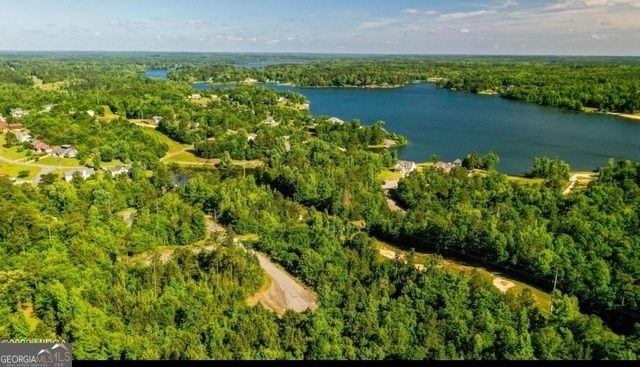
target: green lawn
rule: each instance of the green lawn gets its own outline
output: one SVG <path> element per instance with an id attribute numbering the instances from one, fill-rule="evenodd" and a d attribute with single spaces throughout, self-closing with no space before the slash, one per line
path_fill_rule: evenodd
<path id="1" fill-rule="evenodd" d="M 79 167 L 81 166 L 78 159 L 72 158 L 59 158 L 49 156 L 51 157 L 47 157 L 41 158 L 36 162 L 33 163 L 53 166 L 58 167 Z"/>
<path id="2" fill-rule="evenodd" d="M 171 162 L 180 163 L 208 163 L 206 162 L 213 163 L 217 163 L 221 160 L 217 159 L 209 159 L 209 160 L 197 157 L 195 155 L 193 152 L 187 150 L 177 154 L 169 157 L 170 158 L 163 159 L 163 162 L 168 163 L 173 163 Z"/>
<path id="3" fill-rule="evenodd" d="M 19 172 L 24 170 L 29 171 L 29 175 L 25 178 L 21 178 L 21 180 L 28 180 L 33 179 L 37 175 L 41 168 L 30 166 L 17 164 L 7 163 L 0 160 L 0 172 L 1 172 L 11 177 L 17 178 Z"/>
<path id="4" fill-rule="evenodd" d="M 401 178 L 402 178 L 402 173 L 393 171 L 389 169 L 383 169 L 383 171 L 379 173 L 378 178 L 380 180 L 397 180 Z"/>
<path id="5" fill-rule="evenodd" d="M 144 128 L 145 133 L 150 134 L 148 135 L 156 136 L 160 141 L 164 142 L 169 146 L 169 150 L 167 154 L 171 154 L 186 150 L 186 149 L 190 148 L 190 145 L 180 143 L 175 141 L 158 131 L 154 128 Z"/>
<path id="6" fill-rule="evenodd" d="M 5 134 L 0 134 L 0 155 L 7 158 L 12 159 L 21 159 L 26 157 L 26 154 L 27 150 L 23 150 L 22 152 L 17 152 L 18 148 L 17 146 L 12 147 L 10 148 L 6 148 L 3 146 L 5 143 Z"/>

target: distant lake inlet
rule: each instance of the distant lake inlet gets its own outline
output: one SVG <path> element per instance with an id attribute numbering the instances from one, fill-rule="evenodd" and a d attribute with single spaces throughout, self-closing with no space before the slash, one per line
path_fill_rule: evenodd
<path id="1" fill-rule="evenodd" d="M 609 115 L 564 111 L 505 99 L 495 96 L 481 95 L 436 88 L 433 83 L 418 83 L 399 88 L 381 89 L 339 88 L 302 88 L 272 84 L 264 85 L 280 91 L 292 91 L 303 94 L 311 103 L 311 111 L 314 116 L 322 115 L 335 116 L 346 121 L 358 119 L 366 126 L 381 120 L 385 122 L 385 129 L 407 136 L 409 144 L 398 149 L 399 158 L 418 162 L 429 161 L 435 152 L 446 162 L 465 157 L 474 150 L 483 155 L 492 150 L 501 158 L 497 169 L 508 174 L 523 174 L 532 166 L 534 157 L 557 157 L 569 163 L 573 170 L 590 170 L 606 165 L 609 158 L 640 160 L 640 123 Z M 212 89 L 211 85 L 201 83 L 195 86 L 198 90 Z M 159 77 L 157 71 L 147 71 L 149 77 Z M 214 88 L 225 87 L 215 84 Z"/>

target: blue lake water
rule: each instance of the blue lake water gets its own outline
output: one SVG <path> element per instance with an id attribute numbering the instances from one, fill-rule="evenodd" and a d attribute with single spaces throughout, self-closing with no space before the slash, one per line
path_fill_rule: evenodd
<path id="1" fill-rule="evenodd" d="M 314 116 L 323 115 L 335 116 L 346 121 L 358 118 L 365 126 L 383 120 L 387 130 L 407 136 L 410 144 L 398 150 L 400 159 L 429 162 L 433 153 L 439 154 L 444 161 L 451 161 L 464 157 L 474 150 L 482 155 L 491 150 L 500 156 L 499 171 L 512 174 L 522 174 L 531 167 L 534 157 L 557 157 L 568 162 L 573 170 L 590 170 L 606 165 L 609 158 L 640 160 L 640 123 L 613 116 L 564 111 L 505 99 L 499 97 L 452 91 L 437 88 L 432 83 L 420 83 L 392 89 L 327 88 L 300 88 L 267 84 L 266 86 L 282 91 L 292 91 L 304 94 L 311 103 L 311 111 Z M 201 84 L 198 89 L 209 89 L 211 85 Z"/>
<path id="2" fill-rule="evenodd" d="M 150 78 L 167 80 L 167 70 L 148 70 L 145 72 L 145 76 Z"/>

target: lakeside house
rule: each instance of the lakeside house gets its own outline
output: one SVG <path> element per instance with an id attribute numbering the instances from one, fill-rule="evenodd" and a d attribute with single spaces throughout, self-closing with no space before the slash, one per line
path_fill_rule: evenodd
<path id="1" fill-rule="evenodd" d="M 94 117 L 95 113 L 93 110 L 88 110 L 87 113 L 89 116 Z"/>
<path id="2" fill-rule="evenodd" d="M 79 169 L 65 172 L 64 177 L 65 181 L 68 182 L 72 180 L 75 174 L 77 174 L 84 180 L 94 175 L 95 175 L 95 170 L 92 168 L 82 168 L 84 169 Z"/>
<path id="3" fill-rule="evenodd" d="M 285 97 L 280 97 L 278 100 L 279 103 L 283 103 L 285 104 L 289 102 L 289 100 Z"/>
<path id="4" fill-rule="evenodd" d="M 447 173 L 447 174 L 455 167 L 461 167 L 462 163 L 461 159 L 457 159 L 452 163 L 448 162 L 446 163 L 442 161 L 437 162 L 434 166 L 435 170 L 439 172 Z"/>
<path id="5" fill-rule="evenodd" d="M 53 147 L 52 147 L 44 142 L 39 140 L 36 140 L 31 143 L 31 148 L 36 152 L 49 154 L 53 152 Z"/>
<path id="6" fill-rule="evenodd" d="M 75 149 L 73 145 L 61 145 L 60 147 L 53 150 L 52 154 L 60 158 L 73 158 L 77 157 L 78 153 L 76 149 Z"/>
<path id="7" fill-rule="evenodd" d="M 248 143 L 250 141 L 255 141 L 255 140 L 257 136 L 257 134 L 251 133 L 249 135 L 248 133 L 247 139 Z"/>
<path id="8" fill-rule="evenodd" d="M 15 134 L 18 141 L 22 143 L 26 142 L 30 142 L 32 140 L 32 136 L 28 134 L 20 132 L 16 134 Z"/>
<path id="9" fill-rule="evenodd" d="M 162 120 L 162 117 L 160 116 L 153 116 L 152 119 L 156 125 L 157 124 Z"/>
<path id="10" fill-rule="evenodd" d="M 190 99 L 201 99 L 201 95 L 197 93 L 194 93 L 187 97 Z"/>
<path id="11" fill-rule="evenodd" d="M 344 122 L 344 121 L 336 117 L 332 117 L 327 121 L 329 121 L 336 124 L 343 124 Z"/>
<path id="12" fill-rule="evenodd" d="M 113 168 L 106 168 L 105 170 L 113 176 L 111 177 L 119 176 L 117 175 L 125 174 L 129 173 L 129 167 L 117 165 Z"/>
<path id="13" fill-rule="evenodd" d="M 15 109 L 10 109 L 10 113 L 13 118 L 19 118 L 25 116 L 29 114 L 29 112 L 28 110 L 24 110 L 21 108 L 17 108 Z"/>
<path id="14" fill-rule="evenodd" d="M 394 168 L 396 172 L 402 173 L 403 177 L 415 171 L 417 167 L 416 166 L 415 162 L 409 161 L 398 161 Z"/>

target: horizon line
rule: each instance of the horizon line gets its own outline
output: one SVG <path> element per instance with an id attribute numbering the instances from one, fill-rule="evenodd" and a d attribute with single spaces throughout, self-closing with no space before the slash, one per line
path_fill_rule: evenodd
<path id="1" fill-rule="evenodd" d="M 0 49 L 0 54 L 11 53 L 115 53 L 144 53 L 175 54 L 207 54 L 211 55 L 218 54 L 226 54 L 245 55 L 249 54 L 258 55 L 264 55 L 268 54 L 279 55 L 339 55 L 350 56 L 354 55 L 363 56 L 467 56 L 514 57 L 613 57 L 625 57 L 640 58 L 640 55 L 586 55 L 564 54 L 504 54 L 480 53 L 474 54 L 452 53 L 374 53 L 354 52 L 350 53 L 342 52 L 307 52 L 261 51 L 170 51 L 118 50 L 4 50 Z"/>

